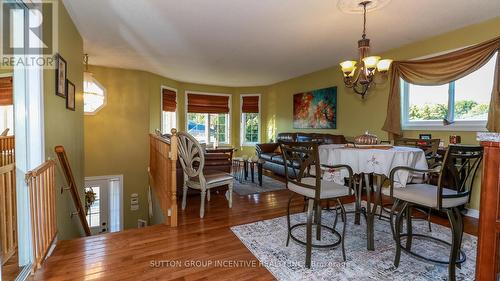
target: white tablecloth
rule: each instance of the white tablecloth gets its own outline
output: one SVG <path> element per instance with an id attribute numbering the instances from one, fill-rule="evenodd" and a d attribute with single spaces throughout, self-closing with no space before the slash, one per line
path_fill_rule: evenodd
<path id="1" fill-rule="evenodd" d="M 343 164 L 350 166 L 355 174 L 368 173 L 372 173 L 389 176 L 392 169 L 399 166 L 406 166 L 419 169 L 427 169 L 428 167 L 424 151 L 418 148 L 406 147 L 394 147 L 390 149 L 367 149 L 345 148 L 341 145 L 320 145 L 319 150 L 320 164 L 334 165 Z M 397 186 L 403 186 L 411 180 L 408 172 L 401 171 L 395 174 L 395 181 Z M 329 178 L 340 182 L 347 174 L 344 169 L 341 173 L 329 172 L 327 171 L 324 176 L 326 180 Z"/>

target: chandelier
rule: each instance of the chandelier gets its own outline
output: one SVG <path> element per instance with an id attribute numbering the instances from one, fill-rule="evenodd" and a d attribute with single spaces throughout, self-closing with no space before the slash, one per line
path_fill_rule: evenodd
<path id="1" fill-rule="evenodd" d="M 367 5 L 371 5 L 372 1 L 363 1 L 358 4 L 363 7 L 363 30 L 362 39 L 358 41 L 359 61 L 345 61 L 340 64 L 343 73 L 345 86 L 353 89 L 354 92 L 358 94 L 363 98 L 372 84 L 376 84 L 374 82 L 376 74 L 380 74 L 384 80 L 387 79 L 387 73 L 393 60 L 387 59 L 382 59 L 378 56 L 369 56 L 370 39 L 366 38 L 366 11 Z"/>

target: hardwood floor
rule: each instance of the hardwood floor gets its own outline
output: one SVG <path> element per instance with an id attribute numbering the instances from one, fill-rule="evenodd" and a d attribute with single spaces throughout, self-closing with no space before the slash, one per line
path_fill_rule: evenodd
<path id="1" fill-rule="evenodd" d="M 7 262 L 2 266 L 2 281 L 13 281 L 18 276 L 22 269 L 19 265 L 18 260 L 18 254 L 17 249 L 13 256 L 11 256 Z"/>
<path id="2" fill-rule="evenodd" d="M 233 209 L 229 209 L 223 194 L 212 195 L 212 200 L 208 203 L 204 219 L 199 219 L 199 196 L 189 197 L 186 211 L 180 211 L 178 228 L 172 228 L 161 225 L 157 225 L 141 229 L 133 229 L 120 232 L 60 242 L 51 256 L 32 279 L 39 280 L 92 280 L 96 279 L 111 280 L 274 280 L 273 276 L 264 268 L 259 266 L 256 259 L 229 229 L 232 226 L 268 219 L 285 215 L 289 193 L 286 189 L 278 191 L 246 196 L 234 195 Z M 477 220 L 465 217 L 465 231 L 475 235 L 477 231 Z M 293 211 L 302 211 L 303 201 L 300 197 L 293 201 Z M 233 262 L 233 266 L 209 265 L 210 260 L 213 264 L 217 261 Z M 446 225 L 447 221 L 443 218 L 433 217 L 434 222 Z M 201 266 L 186 264 L 186 262 L 204 262 Z"/>

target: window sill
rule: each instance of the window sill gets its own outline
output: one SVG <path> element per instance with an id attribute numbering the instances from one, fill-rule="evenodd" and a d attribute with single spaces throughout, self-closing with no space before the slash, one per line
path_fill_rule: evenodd
<path id="1" fill-rule="evenodd" d="M 248 143 L 248 142 L 246 143 L 241 143 L 241 146 L 244 147 L 252 147 L 258 144 L 259 142 Z"/>
<path id="2" fill-rule="evenodd" d="M 421 131 L 423 130 L 432 131 L 487 131 L 486 126 L 486 121 L 458 121 L 452 124 L 446 126 L 440 121 L 412 121 L 414 122 L 403 124 L 402 127 L 403 130 L 410 130 L 410 131 L 414 130 Z"/>

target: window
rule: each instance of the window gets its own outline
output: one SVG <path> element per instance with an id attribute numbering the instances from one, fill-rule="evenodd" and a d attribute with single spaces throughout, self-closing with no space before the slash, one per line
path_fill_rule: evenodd
<path id="1" fill-rule="evenodd" d="M 85 192 L 92 191 L 95 193 L 95 200 L 93 203 L 90 207 L 87 214 L 87 221 L 89 225 L 89 227 L 99 227 L 100 225 L 100 187 L 98 186 L 92 186 L 94 187 L 85 188 Z"/>
<path id="2" fill-rule="evenodd" d="M 106 103 L 106 91 L 104 87 L 96 80 L 90 72 L 84 72 L 84 92 L 83 96 L 84 100 L 84 113 L 88 115 L 92 115 L 97 113 L 100 109 L 104 107 Z"/>
<path id="3" fill-rule="evenodd" d="M 162 106 L 161 115 L 161 132 L 165 134 L 170 133 L 172 128 L 176 128 L 176 120 L 177 98 L 177 90 L 165 87 L 161 87 L 161 108 Z"/>
<path id="4" fill-rule="evenodd" d="M 216 139 L 218 143 L 229 144 L 229 115 L 222 113 L 217 114 L 201 113 L 188 113 L 188 129 L 188 133 L 192 135 L 201 143 L 214 143 Z"/>
<path id="5" fill-rule="evenodd" d="M 230 144 L 230 95 L 224 94 L 218 94 L 196 93 L 191 92 L 187 94 L 187 132 L 192 135 L 201 143 L 207 143 L 205 144 L 215 143 Z"/>
<path id="6" fill-rule="evenodd" d="M 260 95 L 242 95 L 241 102 L 241 113 L 242 111 L 241 120 L 241 145 L 254 145 L 260 141 L 260 120 L 259 105 Z"/>
<path id="7" fill-rule="evenodd" d="M 496 59 L 496 54 L 482 67 L 476 71 L 462 78 L 445 85 L 433 86 L 424 86 L 414 85 L 402 80 L 402 120 L 404 129 L 429 129 L 429 127 L 438 130 L 454 130 L 458 129 L 467 130 L 481 130 L 485 128 L 488 113 L 494 78 L 494 70 Z M 443 126 L 443 122 L 452 123 L 448 126 Z"/>

